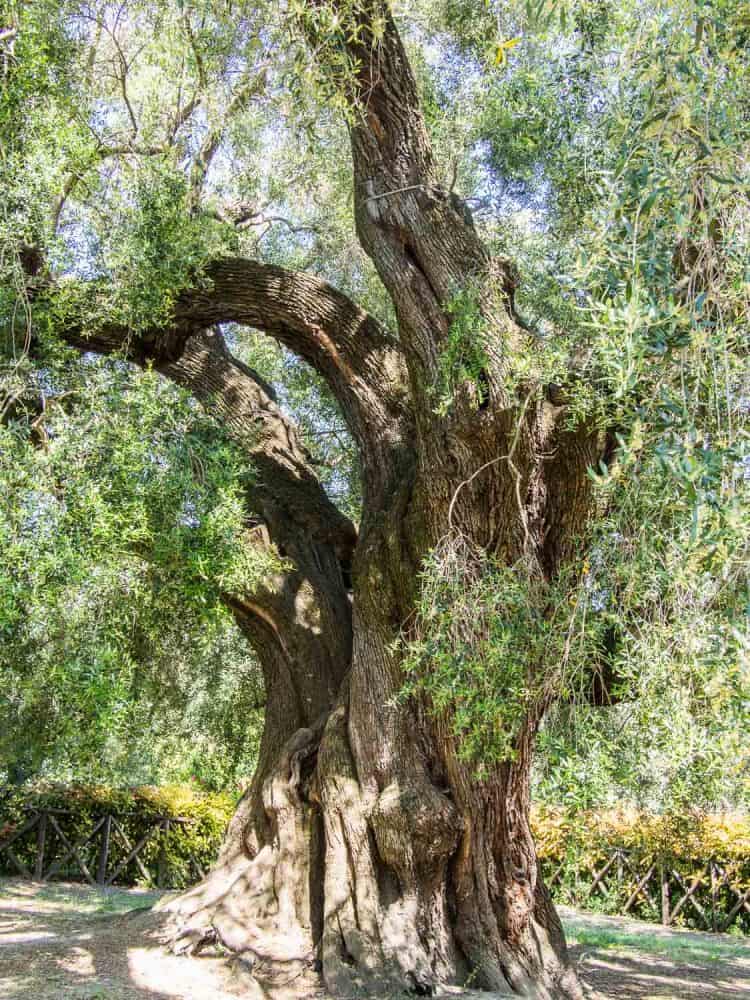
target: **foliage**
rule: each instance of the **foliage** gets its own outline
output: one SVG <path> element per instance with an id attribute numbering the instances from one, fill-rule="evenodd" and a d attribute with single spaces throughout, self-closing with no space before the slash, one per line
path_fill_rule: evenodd
<path id="1" fill-rule="evenodd" d="M 580 664 L 580 652 L 570 642 L 568 597 L 572 583 L 565 573 L 550 587 L 521 562 L 511 566 L 470 544 L 459 532 L 450 529 L 425 561 L 420 576 L 416 611 L 400 639 L 406 678 L 403 697 L 422 691 L 428 696 L 432 711 L 447 719 L 449 732 L 457 740 L 459 756 L 476 763 L 478 777 L 496 761 L 515 758 L 517 735 L 524 720 L 550 692 L 562 686 L 561 671 L 571 671 L 570 661 Z M 592 651 L 586 647 L 586 664 Z M 594 646 L 595 637 L 586 636 Z"/>
<path id="2" fill-rule="evenodd" d="M 111 213 L 106 220 L 106 232 L 95 233 L 96 245 L 101 248 L 88 265 L 101 276 L 92 295 L 90 281 L 86 285 L 91 312 L 83 315 L 83 330 L 90 323 L 97 326 L 107 320 L 121 323 L 134 333 L 162 326 L 169 318 L 179 293 L 188 287 L 200 287 L 204 264 L 238 247 L 231 233 L 210 217 L 190 215 L 186 210 L 190 192 L 184 176 L 171 165 L 157 160 L 140 165 L 128 187 L 112 193 Z M 56 321 L 61 322 L 78 287 L 74 285 L 56 294 L 53 300 Z M 67 254 L 71 267 L 80 267 L 82 262 Z M 116 199 L 127 200 L 127 210 Z M 112 217 L 121 224 L 112 227 Z"/>
<path id="3" fill-rule="evenodd" d="M 486 395 L 486 389 L 482 383 L 482 377 L 487 365 L 485 322 L 479 308 L 477 288 L 468 287 L 457 291 L 446 307 L 446 313 L 450 320 L 447 338 L 440 354 L 437 383 L 434 388 L 437 412 L 444 414 L 449 411 L 458 386 L 469 386 L 476 405 L 481 405 Z"/>
<path id="4" fill-rule="evenodd" d="M 562 860 L 568 850 L 573 849 L 583 864 L 594 863 L 602 849 L 618 847 L 634 852 L 642 857 L 658 855 L 663 858 L 701 860 L 713 857 L 725 861 L 747 862 L 750 857 L 750 816 L 742 812 L 710 813 L 695 809 L 688 812 L 650 813 L 633 807 L 569 812 L 556 807 L 537 806 L 533 812 L 533 828 L 538 853 L 543 859 Z"/>
<path id="5" fill-rule="evenodd" d="M 557 692 L 562 702 L 541 733 L 538 794 L 586 805 L 609 801 L 623 793 L 649 804 L 747 802 L 747 759 L 742 740 L 750 719 L 750 620 L 747 541 L 750 524 L 748 405 L 748 246 L 746 52 L 737 42 L 741 6 L 673 2 L 615 9 L 606 4 L 541 5 L 536 14 L 511 3 L 497 5 L 500 37 L 525 36 L 502 73 L 471 74 L 471 60 L 486 67 L 491 29 L 474 34 L 480 16 L 470 3 L 437 5 L 430 18 L 449 32 L 442 73 L 456 62 L 475 92 L 488 95 L 474 121 L 474 153 L 486 166 L 472 175 L 501 221 L 486 223 L 499 249 L 518 260 L 523 279 L 516 302 L 539 336 L 530 369 L 515 374 L 565 385 L 571 426 L 584 417 L 609 429 L 614 445 L 611 462 L 594 471 L 597 514 L 571 562 L 541 594 L 516 594 L 526 569 L 467 568 L 461 585 L 439 549 L 425 563 L 413 654 L 407 661 L 442 712 L 450 702 L 458 731 L 477 736 L 461 744 L 483 762 L 504 749 L 491 720 L 504 732 L 541 693 Z M 586 706 L 595 674 L 616 678 L 610 696 L 620 705 L 602 710 Z M 503 627 L 484 651 L 487 623 L 506 605 L 519 628 Z M 459 24 L 455 11 L 472 7 L 471 23 Z M 651 767 L 642 753 L 647 746 L 655 756 Z"/>
<path id="6" fill-rule="evenodd" d="M 653 866 L 668 876 L 676 869 L 687 886 L 700 878 L 703 891 L 711 888 L 705 871 L 708 860 L 718 861 L 734 889 L 744 892 L 750 885 L 750 817 L 745 813 L 707 813 L 690 807 L 658 814 L 621 806 L 610 810 L 565 811 L 557 807 L 535 807 L 532 816 L 532 826 L 538 854 L 547 878 L 557 873 L 555 892 L 556 900 L 617 913 L 634 891 L 639 879 Z M 627 863 L 620 870 L 621 884 L 613 888 L 616 867 L 600 890 L 590 894 L 592 872 L 602 872 L 615 849 L 623 850 Z M 714 904 L 719 914 L 728 917 L 736 905 L 737 897 L 723 885 L 715 890 Z M 653 919 L 659 915 L 646 896 L 636 893 L 632 912 Z M 682 911 L 680 922 L 690 924 L 696 916 L 689 907 Z M 704 902 L 702 891 L 694 898 Z M 747 929 L 747 922 L 741 919 L 740 926 Z"/>
<path id="7" fill-rule="evenodd" d="M 627 56 L 632 71 L 626 104 L 612 112 L 609 137 L 617 156 L 611 171 L 601 174 L 600 202 L 576 279 L 591 289 L 585 309 L 590 315 L 591 379 L 600 381 L 609 419 L 620 427 L 619 460 L 599 478 L 606 504 L 591 557 L 590 602 L 609 624 L 616 643 L 616 665 L 626 703 L 596 720 L 584 709 L 557 715 L 568 734 L 561 737 L 549 726 L 542 745 L 552 752 L 540 784 L 545 795 L 579 796 L 583 801 L 610 801 L 620 790 L 635 800 L 674 806 L 748 801 L 748 761 L 742 733 L 747 730 L 750 688 L 748 574 L 748 523 L 747 206 L 743 191 L 748 131 L 741 84 L 746 65 L 731 29 L 740 11 L 731 4 L 715 8 L 693 7 L 695 34 L 685 32 L 671 7 L 659 8 L 638 34 L 638 45 Z M 570 736 L 573 721 L 581 738 Z"/>
<path id="8" fill-rule="evenodd" d="M 514 737 L 530 697 L 530 658 L 519 637 L 529 633 L 535 638 L 540 635 L 535 623 L 536 613 L 521 574 L 470 549 L 464 539 L 450 539 L 432 553 L 423 567 L 416 619 L 405 641 L 404 669 L 408 679 L 403 692 L 406 697 L 421 690 L 428 695 L 433 712 L 447 715 L 451 734 L 457 740 L 462 757 L 475 760 L 480 770 L 493 760 L 513 755 Z"/>
<path id="9" fill-rule="evenodd" d="M 10 836 L 26 820 L 28 808 L 65 810 L 65 815 L 57 817 L 69 841 L 74 843 L 85 838 L 99 817 L 107 813 L 117 818 L 131 844 L 137 844 L 153 819 L 168 817 L 186 821 L 171 824 L 169 831 L 161 831 L 150 838 L 140 855 L 147 870 L 156 873 L 160 862 L 168 885 L 177 888 L 192 884 L 200 873 L 196 865 L 205 870 L 214 862 L 235 803 L 233 796 L 223 793 L 198 793 L 192 786 L 170 785 L 120 788 L 90 785 L 61 785 L 37 783 L 5 790 L 0 800 L 0 837 Z M 15 854 L 32 869 L 36 846 L 35 837 L 16 840 Z M 132 861 L 116 880 L 121 884 L 143 883 L 143 875 Z M 83 852 L 88 855 L 89 869 L 96 869 L 97 840 Z M 74 877 L 80 877 L 78 870 L 73 868 Z"/>
<path id="10" fill-rule="evenodd" d="M 0 477 L 3 499 L 0 522 L 4 559 L 0 575 L 0 656 L 4 681 L 0 696 L 2 767 L 7 775 L 89 776 L 101 779 L 195 775 L 215 785 L 235 780 L 253 763 L 252 719 L 258 727 L 263 688 L 255 662 L 245 653 L 220 598 L 222 588 L 250 586 L 276 565 L 272 556 L 246 546 L 244 539 L 244 492 L 253 479 L 245 461 L 217 428 L 180 393 L 150 373 L 136 374 L 117 362 L 64 362 L 33 374 L 25 397 L 16 401 L 13 418 L 0 427 Z M 40 415 L 34 409 L 40 397 L 45 405 Z"/>

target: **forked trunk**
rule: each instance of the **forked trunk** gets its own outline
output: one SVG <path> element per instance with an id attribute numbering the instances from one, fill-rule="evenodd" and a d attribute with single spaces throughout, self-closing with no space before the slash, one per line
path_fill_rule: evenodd
<path id="1" fill-rule="evenodd" d="M 399 697 L 405 680 L 395 643 L 414 605 L 418 563 L 445 518 L 451 495 L 439 486 L 439 469 L 425 479 L 406 454 L 391 484 L 389 509 L 363 520 L 354 566 L 353 641 L 351 667 L 329 712 L 305 721 L 263 764 L 231 827 L 220 862 L 205 882 L 175 902 L 177 947 L 195 948 L 214 938 L 241 957 L 271 996 L 291 996 L 290 979 L 309 993 L 320 970 L 327 995 L 342 996 L 434 995 L 449 985 L 543 998 L 579 997 L 579 986 L 567 960 L 563 932 L 540 876 L 529 825 L 529 773 L 536 718 L 529 714 L 515 735 L 515 760 L 495 765 L 479 780 L 473 764 L 461 761 L 447 718 L 436 717 L 421 699 Z M 461 521 L 487 521 L 494 490 L 480 487 L 461 499 Z M 264 743 L 277 747 L 285 722 L 271 713 Z M 265 672 L 271 683 L 279 671 L 271 656 Z"/>

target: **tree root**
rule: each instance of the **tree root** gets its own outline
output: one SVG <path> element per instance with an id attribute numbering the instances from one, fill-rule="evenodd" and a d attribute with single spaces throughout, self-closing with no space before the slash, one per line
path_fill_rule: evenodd
<path id="1" fill-rule="evenodd" d="M 298 730 L 286 744 L 273 771 L 262 787 L 263 804 L 276 832 L 273 844 L 266 844 L 253 859 L 246 856 L 240 843 L 234 851 L 223 850 L 221 862 L 199 885 L 159 906 L 170 915 L 167 943 L 176 954 L 196 955 L 207 946 L 217 944 L 239 957 L 245 970 L 271 985 L 277 980 L 302 978 L 314 970 L 316 955 L 310 904 L 312 830 L 314 821 L 306 790 L 306 765 L 317 753 L 323 721 L 314 728 Z"/>
<path id="2" fill-rule="evenodd" d="M 346 711 L 341 704 L 313 728 L 298 730 L 283 748 L 276 766 L 262 785 L 262 803 L 275 835 L 252 859 L 245 852 L 247 837 L 233 825 L 234 847 L 225 846 L 219 863 L 199 885 L 160 905 L 170 916 L 168 944 L 176 954 L 197 955 L 210 946 L 228 951 L 251 996 L 280 998 L 323 995 L 352 998 L 399 996 L 469 996 L 478 986 L 490 991 L 481 997 L 525 996 L 540 1000 L 583 1000 L 579 983 L 565 956 L 562 932 L 545 891 L 523 888 L 525 905 L 534 911 L 513 944 L 504 936 L 495 900 L 500 890 L 479 860 L 487 853 L 466 847 L 470 828 L 464 828 L 451 802 L 413 777 L 368 798 L 360 783 L 348 743 Z M 451 894 L 461 863 L 468 865 L 464 885 L 475 885 L 462 900 Z"/>

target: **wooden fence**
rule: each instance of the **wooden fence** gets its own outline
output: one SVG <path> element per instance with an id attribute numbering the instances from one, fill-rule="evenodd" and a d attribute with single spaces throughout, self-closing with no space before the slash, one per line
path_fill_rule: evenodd
<path id="1" fill-rule="evenodd" d="M 571 869 L 567 862 L 543 862 L 543 872 L 554 899 L 571 905 L 601 907 L 612 913 L 629 914 L 643 919 L 658 920 L 665 926 L 684 924 L 701 930 L 725 932 L 736 924 L 741 932 L 750 933 L 750 884 L 746 878 L 739 879 L 727 863 L 714 858 L 690 866 L 690 872 L 677 870 L 681 866 L 672 860 L 655 858 L 640 860 L 624 849 L 614 848 L 603 856 L 598 864 L 592 867 Z"/>
<path id="2" fill-rule="evenodd" d="M 4 855 L 21 877 L 42 881 L 58 878 L 80 880 L 81 876 L 92 885 L 112 886 L 117 880 L 122 884 L 133 884 L 139 876 L 146 882 L 161 888 L 170 888 L 166 843 L 170 832 L 191 822 L 181 817 L 128 814 L 137 818 L 142 834 L 134 844 L 123 827 L 124 816 L 107 813 L 92 818 L 92 826 L 82 834 L 65 833 L 66 819 L 78 815 L 69 810 L 41 807 L 27 808 L 28 818 L 0 842 L 0 856 Z M 144 848 L 157 836 L 160 842 L 154 871 L 149 870 L 144 860 Z M 196 880 L 203 877 L 205 872 L 193 854 L 188 855 Z M 24 858 L 34 857 L 31 866 L 18 856 L 22 845 Z"/>
<path id="3" fill-rule="evenodd" d="M 589 868 L 572 861 L 543 860 L 542 869 L 555 901 L 658 921 L 667 926 L 681 924 L 708 931 L 726 931 L 733 927 L 750 934 L 750 859 L 741 866 L 743 874 L 740 878 L 737 867 L 715 858 L 691 864 L 656 858 L 642 859 L 619 847 L 604 852 L 597 863 Z M 92 816 L 86 829 L 81 828 L 81 815 L 66 809 L 30 806 L 26 810 L 27 818 L 0 840 L 0 853 L 21 877 L 42 881 L 58 878 L 86 881 L 93 886 L 129 885 L 139 880 L 161 888 L 171 888 L 167 843 L 170 836 L 173 845 L 180 829 L 186 829 L 191 821 L 182 817 L 106 813 Z M 180 847 L 181 859 L 189 865 L 189 880 L 198 881 L 206 872 L 184 842 Z"/>

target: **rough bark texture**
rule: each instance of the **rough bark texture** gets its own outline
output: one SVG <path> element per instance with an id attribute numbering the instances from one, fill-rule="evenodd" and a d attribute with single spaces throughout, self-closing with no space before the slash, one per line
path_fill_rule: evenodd
<path id="1" fill-rule="evenodd" d="M 259 982 L 318 970 L 333 995 L 431 994 L 447 983 L 544 998 L 578 998 L 581 988 L 568 964 L 562 930 L 539 873 L 529 822 L 529 779 L 533 738 L 544 705 L 538 704 L 517 727 L 513 760 L 491 765 L 481 781 L 459 756 L 448 718 L 436 717 L 420 699 L 400 700 L 403 672 L 394 642 L 414 611 L 418 574 L 426 554 L 449 534 L 543 582 L 554 578 L 589 515 L 590 485 L 585 471 L 604 454 L 605 443 L 596 431 L 565 429 L 559 395 L 513 379 L 514 359 L 534 346 L 514 321 L 512 267 L 489 256 L 463 203 L 438 183 L 412 71 L 386 2 L 363 0 L 342 12 L 360 23 L 343 37 L 352 70 L 339 81 L 350 101 L 357 233 L 395 304 L 399 335 L 390 335 L 357 306 L 322 281 L 255 261 L 223 260 L 210 267 L 207 287 L 181 295 L 172 327 L 134 340 L 114 327 L 89 336 L 71 330 L 68 340 L 90 350 L 123 350 L 188 388 L 227 425 L 254 457 L 259 478 L 250 503 L 257 517 L 250 544 L 276 545 L 291 567 L 254 594 L 227 595 L 227 601 L 261 659 L 269 703 L 258 771 L 230 827 L 220 861 L 205 881 L 173 903 L 176 948 L 196 948 L 215 938 L 252 966 Z M 319 370 L 336 397 L 361 454 L 365 509 L 357 532 L 326 498 L 298 436 L 261 378 L 229 356 L 215 327 L 230 320 L 265 330 Z M 487 333 L 486 363 L 478 386 L 457 385 L 448 414 L 435 413 L 434 390 L 449 329 L 451 298 L 466 287 L 474 290 Z M 386 26 L 376 39 L 370 27 L 376 14 Z"/>

